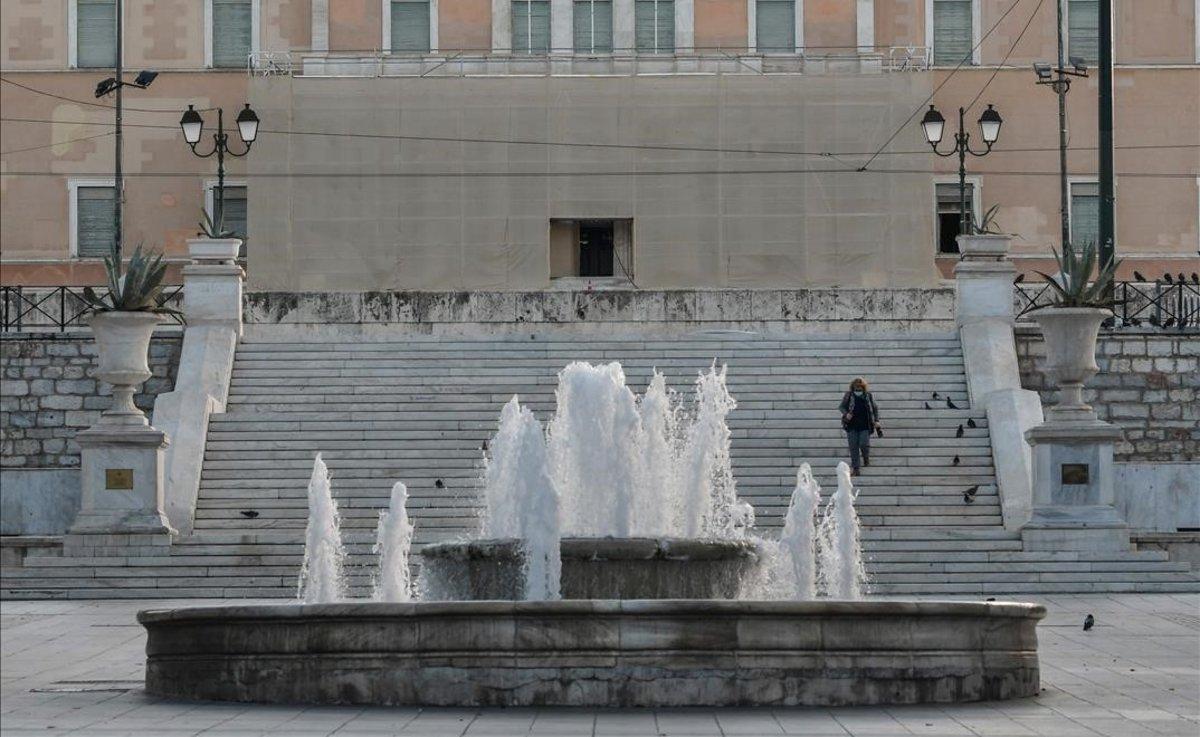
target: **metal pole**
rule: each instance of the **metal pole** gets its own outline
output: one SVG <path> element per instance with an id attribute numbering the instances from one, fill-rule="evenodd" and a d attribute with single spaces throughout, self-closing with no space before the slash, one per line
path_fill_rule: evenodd
<path id="1" fill-rule="evenodd" d="M 1058 55 L 1057 74 L 1057 83 L 1054 87 L 1058 97 L 1059 134 L 1061 237 L 1063 248 L 1070 241 L 1069 208 L 1069 197 L 1067 149 L 1068 133 L 1067 129 L 1066 96 L 1069 85 L 1065 72 L 1066 54 L 1064 39 L 1064 0 L 1057 0 L 1057 51 Z"/>
<path id="2" fill-rule="evenodd" d="M 1112 0 L 1100 0 L 1099 5 L 1099 91 L 1098 130 L 1099 212 L 1099 262 L 1102 269 L 1115 258 L 1115 209 L 1113 117 L 1113 51 Z"/>
<path id="3" fill-rule="evenodd" d="M 965 159 L 967 151 L 967 142 L 964 119 L 965 113 L 964 108 L 960 107 L 959 112 L 958 132 L 955 139 L 958 148 L 959 164 L 960 208 L 960 235 L 969 235 L 969 225 L 965 191 L 966 179 Z"/>
<path id="4" fill-rule="evenodd" d="M 224 228 L 223 218 L 224 204 L 224 187 L 225 171 L 224 158 L 226 139 L 223 126 L 223 109 L 218 107 L 218 131 L 216 137 L 216 150 L 218 161 L 218 183 L 214 209 L 214 224 L 219 230 Z"/>
<path id="5" fill-rule="evenodd" d="M 123 0 L 115 0 L 116 21 L 115 66 L 116 87 L 115 92 L 115 120 L 114 207 L 114 252 L 119 265 L 122 255 L 122 236 L 123 178 L 122 101 L 123 59 Z"/>

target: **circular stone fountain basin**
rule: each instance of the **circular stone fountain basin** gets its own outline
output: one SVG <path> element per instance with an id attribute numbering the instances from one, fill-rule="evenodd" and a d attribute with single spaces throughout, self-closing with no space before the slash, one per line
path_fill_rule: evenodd
<path id="1" fill-rule="evenodd" d="M 1041 604 L 1007 603 L 818 600 L 807 602 L 697 601 L 617 601 L 365 603 L 224 606 L 142 611 L 137 619 L 148 629 L 146 691 L 158 697 L 284 703 L 474 706 L 493 705 L 657 706 L 901 704 L 1002 699 L 1035 695 L 1040 687 L 1035 624 L 1046 615 Z"/>
<path id="2" fill-rule="evenodd" d="M 671 538 L 572 538 L 561 539 L 561 594 L 564 599 L 738 599 L 744 583 L 751 582 L 760 563 L 759 547 L 751 540 L 714 540 Z M 524 600 L 523 549 L 516 539 L 480 539 L 432 544 L 422 549 L 422 584 L 426 599 L 459 601 Z"/>

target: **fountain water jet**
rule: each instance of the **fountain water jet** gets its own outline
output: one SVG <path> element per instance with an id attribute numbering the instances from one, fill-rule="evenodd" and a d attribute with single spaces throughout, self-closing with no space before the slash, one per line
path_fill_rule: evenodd
<path id="1" fill-rule="evenodd" d="M 403 602 L 412 600 L 411 574 L 409 567 L 409 556 L 414 529 L 408 518 L 406 507 L 407 497 L 407 486 L 398 481 L 393 486 L 388 510 L 380 513 L 377 531 L 377 538 L 373 551 L 379 555 L 379 567 L 376 575 L 373 598 L 378 601 Z"/>
<path id="2" fill-rule="evenodd" d="M 332 495 L 330 474 L 319 453 L 315 457 L 314 466 L 308 487 L 309 516 L 305 536 L 305 552 L 298 585 L 298 595 L 305 603 L 328 603 L 346 599 L 347 593 L 344 572 L 345 553 L 340 534 L 340 519 L 337 504 Z"/>
<path id="3" fill-rule="evenodd" d="M 816 532 L 815 517 L 820 501 L 820 488 L 814 478 L 808 463 L 803 463 L 798 470 L 796 486 L 793 491 L 778 544 L 776 563 L 777 598 L 805 601 L 813 599 L 816 594 Z"/>
<path id="4" fill-rule="evenodd" d="M 822 593 L 831 598 L 850 600 L 861 599 L 866 576 L 860 546 L 860 524 L 854 505 L 856 493 L 852 484 L 849 466 L 844 462 L 839 462 L 837 468 L 838 488 L 827 504 L 818 531 L 818 544 L 821 562 L 819 583 Z"/>

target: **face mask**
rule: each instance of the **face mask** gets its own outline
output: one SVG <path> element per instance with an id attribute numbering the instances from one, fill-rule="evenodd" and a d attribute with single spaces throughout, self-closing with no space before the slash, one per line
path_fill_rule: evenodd
<path id="1" fill-rule="evenodd" d="M 855 389 L 853 392 L 855 396 L 859 396 L 860 397 L 864 395 L 864 391 L 860 389 Z"/>

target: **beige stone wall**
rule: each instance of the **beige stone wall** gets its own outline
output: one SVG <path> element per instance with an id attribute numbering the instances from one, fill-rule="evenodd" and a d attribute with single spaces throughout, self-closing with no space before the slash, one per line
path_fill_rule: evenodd
<path id="1" fill-rule="evenodd" d="M 1117 241 L 1120 251 L 1135 258 L 1164 254 L 1195 257 L 1200 246 L 1200 218 L 1196 177 L 1200 175 L 1200 149 L 1193 147 L 1200 138 L 1200 68 L 1160 69 L 1124 68 L 1116 71 L 1115 139 L 1118 147 L 1178 144 L 1180 148 L 1119 148 L 1114 152 L 1117 175 Z M 986 103 L 994 103 L 1005 119 L 1000 141 L 992 155 L 967 161 L 970 174 L 982 176 L 982 201 L 984 208 L 999 204 L 999 224 L 1019 236 L 1014 242 L 1015 255 L 1045 254 L 1060 241 L 1057 104 L 1048 88 L 1031 86 L 1027 69 L 1013 69 L 998 73 L 968 118 L 975 144 L 979 144 L 976 121 Z M 1073 85 L 1068 98 L 1070 145 L 1068 168 L 1073 177 L 1094 179 L 1097 168 L 1097 81 L 1088 78 Z M 968 103 L 991 76 L 991 70 L 959 71 L 933 100 L 955 126 L 957 106 Z M 956 175 L 957 159 L 924 160 L 952 178 Z M 1136 173 L 1171 174 L 1172 178 L 1131 176 Z M 936 73 L 939 83 L 945 73 Z"/>
<path id="2" fill-rule="evenodd" d="M 920 286 L 934 281 L 929 194 L 920 175 L 861 176 L 827 171 L 840 166 L 824 158 L 417 140 L 305 137 L 302 145 L 277 135 L 264 140 L 261 159 L 271 170 L 270 184 L 250 189 L 255 246 L 249 259 L 252 286 L 270 290 L 535 289 L 548 285 L 551 218 L 633 218 L 635 275 L 645 288 L 784 286 Z M 928 92 L 928 76 L 858 76 L 407 79 L 254 79 L 251 98 L 262 116 L 297 130 L 456 138 L 673 145 L 733 149 L 847 150 L 882 140 Z M 920 165 L 923 156 L 892 160 L 901 167 Z M 907 148 L 916 145 L 916 129 L 901 136 Z"/>

